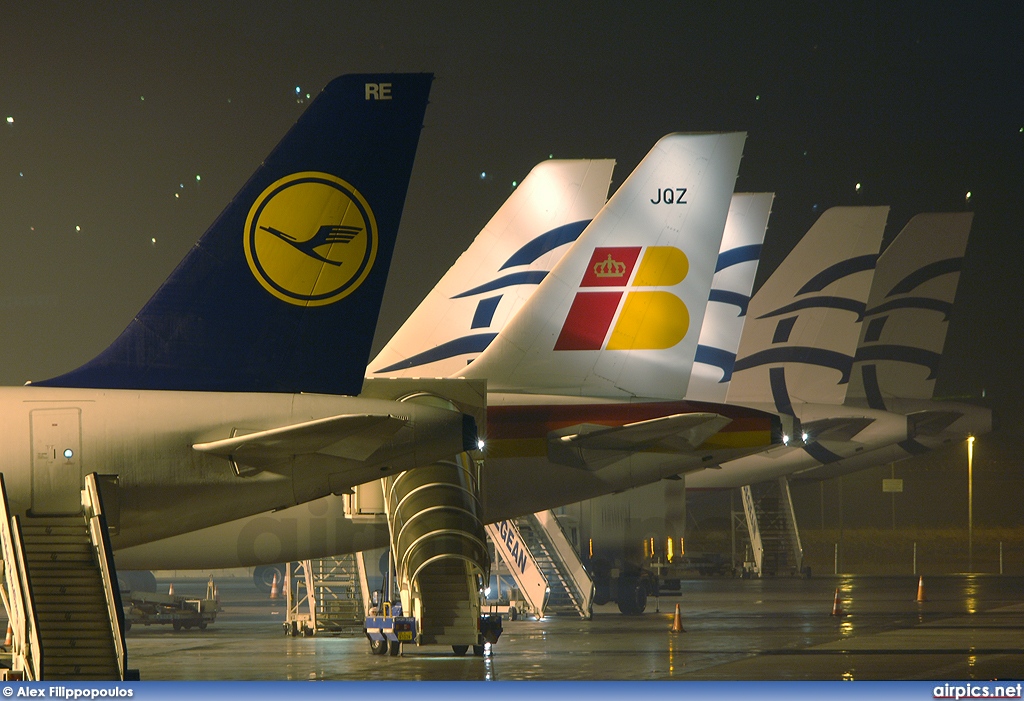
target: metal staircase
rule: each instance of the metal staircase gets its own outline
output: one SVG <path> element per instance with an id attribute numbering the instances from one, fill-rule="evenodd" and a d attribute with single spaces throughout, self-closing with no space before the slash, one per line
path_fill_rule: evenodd
<path id="1" fill-rule="evenodd" d="M 107 528 L 95 474 L 86 476 L 86 488 L 82 493 L 82 513 L 77 515 L 36 517 L 11 516 L 4 487 L 3 492 L 4 525 L 0 528 L 4 555 L 4 600 L 13 634 L 12 668 L 31 680 L 122 680 L 126 678 L 126 656 L 123 613 Z"/>
<path id="2" fill-rule="evenodd" d="M 571 613 L 588 620 L 591 616 L 594 591 L 593 582 L 578 555 L 552 511 L 544 511 L 488 526 L 488 532 L 498 552 L 508 567 L 525 599 L 529 602 L 535 616 L 542 617 L 547 614 Z"/>
<path id="3" fill-rule="evenodd" d="M 421 613 L 423 624 L 420 636 L 420 644 L 460 645 L 477 644 L 480 603 L 476 577 L 470 575 L 471 566 L 464 559 L 444 558 L 428 563 L 419 573 L 417 579 L 420 595 Z"/>
<path id="4" fill-rule="evenodd" d="M 486 525 L 486 531 L 495 550 L 496 560 L 504 563 L 516 584 L 515 590 L 519 592 L 515 604 L 523 613 L 531 614 L 538 619 L 543 617 L 550 591 L 547 578 L 520 530 L 517 520 L 506 520 Z"/>
<path id="5" fill-rule="evenodd" d="M 335 557 L 289 563 L 285 577 L 288 611 L 285 624 L 287 632 L 292 635 L 347 634 L 362 635 L 363 627 L 367 609 L 368 591 L 366 572 L 362 552 Z"/>
<path id="6" fill-rule="evenodd" d="M 803 573 L 803 553 L 788 483 L 784 476 L 777 480 L 742 486 L 741 491 L 749 545 L 752 552 L 755 572 L 758 576 L 774 576 Z"/>
<path id="7" fill-rule="evenodd" d="M 404 612 L 419 620 L 419 644 L 450 644 L 459 652 L 465 652 L 466 646 L 478 644 L 480 605 L 479 581 L 487 577 L 490 564 L 483 527 L 479 518 L 478 474 L 476 464 L 468 454 L 463 453 L 449 461 L 442 461 L 385 479 L 384 489 L 386 510 L 392 542 L 391 549 Z"/>

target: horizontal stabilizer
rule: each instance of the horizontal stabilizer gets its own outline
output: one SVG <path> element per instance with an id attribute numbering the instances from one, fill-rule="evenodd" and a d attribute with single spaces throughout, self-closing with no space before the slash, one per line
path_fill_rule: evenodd
<path id="1" fill-rule="evenodd" d="M 365 461 L 407 423 L 406 419 L 392 415 L 345 414 L 276 428 L 237 435 L 225 439 L 192 445 L 194 449 L 200 452 L 226 457 L 239 464 L 263 470 L 280 463 L 293 456 L 317 453 L 357 461 Z"/>
<path id="2" fill-rule="evenodd" d="M 908 433 L 909 437 L 920 436 L 933 436 L 939 434 L 963 416 L 963 412 L 943 410 L 927 410 L 912 413 L 908 415 Z"/>
<path id="3" fill-rule="evenodd" d="M 667 453 L 691 452 L 731 422 L 728 418 L 715 413 L 687 413 L 673 415 L 612 427 L 590 424 L 583 424 L 565 429 L 550 437 L 549 441 L 557 441 L 565 446 L 581 449 L 605 450 L 629 452 L 640 451 Z"/>
<path id="4" fill-rule="evenodd" d="M 808 435 L 809 440 L 850 441 L 875 420 L 869 417 L 838 417 L 836 418 L 828 418 L 802 423 L 802 431 Z"/>

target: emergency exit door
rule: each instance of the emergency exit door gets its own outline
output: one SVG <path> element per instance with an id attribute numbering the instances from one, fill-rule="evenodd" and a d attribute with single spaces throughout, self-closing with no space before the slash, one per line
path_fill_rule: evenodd
<path id="1" fill-rule="evenodd" d="M 62 408 L 58 409 L 37 409 L 30 412 L 31 425 L 32 461 L 32 515 L 51 515 L 80 513 L 82 481 L 80 462 L 81 444 L 81 411 L 77 408 Z"/>

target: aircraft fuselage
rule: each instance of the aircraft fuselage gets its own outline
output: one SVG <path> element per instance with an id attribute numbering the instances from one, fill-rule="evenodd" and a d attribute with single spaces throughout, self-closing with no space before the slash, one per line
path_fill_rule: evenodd
<path id="1" fill-rule="evenodd" d="M 382 475 L 423 465 L 462 450 L 462 413 L 409 403 L 326 395 L 70 389 L 27 386 L 1 389 L 0 458 L 12 512 L 27 517 L 77 513 L 84 475 L 93 472 L 118 476 L 116 496 L 119 514 L 112 543 L 117 548 L 157 539 L 344 491 Z M 197 452 L 197 444 L 343 414 L 399 416 L 407 423 L 366 460 L 346 458 L 344 450 L 325 449 L 311 454 L 289 456 L 246 476 L 240 476 L 229 458 Z"/>
<path id="2" fill-rule="evenodd" d="M 780 428 L 777 417 L 747 408 L 679 401 L 659 402 L 588 399 L 577 397 L 488 394 L 487 437 L 481 483 L 481 510 L 484 521 L 489 523 L 643 485 L 703 466 L 718 463 L 769 445 Z M 255 565 L 347 553 L 388 544 L 387 526 L 351 522 L 345 515 L 344 499 L 330 496 L 292 508 L 242 519 L 156 542 L 120 550 L 117 554 L 119 567 L 130 569 L 171 568 L 211 568 Z M 570 426 L 582 424 L 617 426 L 676 413 L 719 411 L 732 421 L 703 444 L 687 452 L 668 453 L 642 449 L 633 452 L 586 451 L 581 455 L 587 466 L 558 462 L 549 453 L 552 434 Z"/>

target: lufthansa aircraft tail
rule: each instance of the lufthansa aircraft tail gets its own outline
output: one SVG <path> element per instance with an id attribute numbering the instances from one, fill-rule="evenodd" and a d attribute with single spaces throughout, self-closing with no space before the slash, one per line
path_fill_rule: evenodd
<path id="1" fill-rule="evenodd" d="M 793 403 L 843 404 L 857 342 L 889 207 L 837 207 L 826 210 L 751 300 L 728 395 L 729 404 L 772 403 L 781 414 L 794 415 Z"/>
<path id="2" fill-rule="evenodd" d="M 468 363 L 485 349 L 605 204 L 615 161 L 605 160 L 547 160 L 534 167 L 470 245 L 366 369 L 368 377 L 435 376 L 459 375 Z"/>
<path id="3" fill-rule="evenodd" d="M 342 76 L 329 83 L 122 334 L 102 353 L 73 372 L 35 384 L 60 387 L 351 394 L 359 394 L 374 332 L 432 80 L 431 74 L 371 74 Z"/>
<path id="4" fill-rule="evenodd" d="M 488 389 L 614 397 L 627 396 L 681 398 L 686 390 L 745 139 L 745 133 L 673 134 L 662 138 L 631 174 L 501 333 L 465 371 L 465 376 L 488 379 Z"/>
<path id="5" fill-rule="evenodd" d="M 848 391 L 846 403 L 885 410 L 888 398 L 931 399 L 947 331 L 973 215 L 969 213 L 933 213 L 914 216 L 879 258 L 862 326 Z"/>

